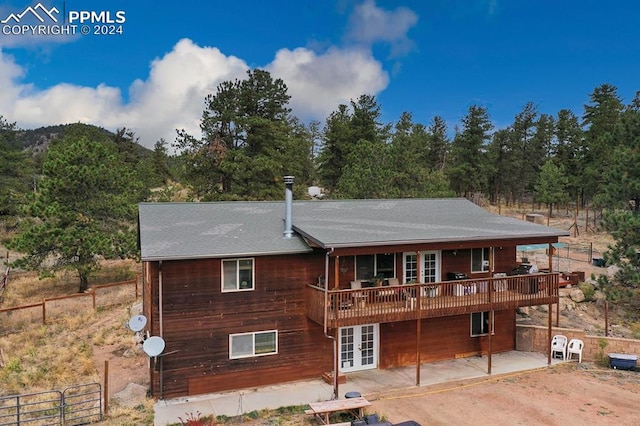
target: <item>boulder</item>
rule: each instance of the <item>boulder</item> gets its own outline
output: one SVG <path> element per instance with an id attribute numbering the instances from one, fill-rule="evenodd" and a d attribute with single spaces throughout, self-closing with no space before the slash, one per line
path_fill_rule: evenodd
<path id="1" fill-rule="evenodd" d="M 113 395 L 113 400 L 118 402 L 122 406 L 133 407 L 141 403 L 146 399 L 148 388 L 142 385 L 134 383 L 129 383 L 126 388 L 121 391 Z"/>
<path id="2" fill-rule="evenodd" d="M 583 302 L 586 299 L 584 294 L 581 289 L 576 288 L 571 291 L 569 296 L 571 300 L 577 303 Z"/>

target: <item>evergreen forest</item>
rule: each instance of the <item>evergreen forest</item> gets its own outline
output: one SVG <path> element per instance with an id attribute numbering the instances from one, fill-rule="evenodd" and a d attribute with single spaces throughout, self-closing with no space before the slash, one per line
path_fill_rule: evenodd
<path id="1" fill-rule="evenodd" d="M 611 297 L 638 299 L 640 276 L 640 92 L 626 105 L 613 85 L 603 83 L 586 96 L 583 111 L 540 112 L 534 103 L 526 103 L 506 128 L 495 128 L 488 107 L 473 105 L 452 129 L 439 115 L 424 123 L 416 122 L 411 112 L 403 112 L 395 123 L 382 122 L 381 106 L 375 96 L 364 94 L 336 107 L 323 121 L 302 122 L 291 110 L 286 82 L 261 69 L 249 70 L 245 79 L 221 82 L 205 99 L 198 135 L 177 128 L 175 141 L 140 141 L 133 130 L 122 127 L 113 132 L 88 124 L 64 124 L 26 131 L 8 117 L 0 116 L 0 224 L 4 226 L 4 246 L 25 255 L 14 265 L 52 275 L 59 269 L 73 269 L 80 278 L 80 291 L 86 289 L 91 275 L 98 269 L 100 258 L 136 258 L 136 205 L 143 201 L 277 200 L 283 198 L 283 175 L 296 176 L 295 193 L 297 199 L 308 198 L 307 186 L 320 186 L 326 199 L 466 197 L 514 206 L 529 202 L 544 205 L 552 215 L 554 208 L 587 206 L 602 213 L 601 226 L 616 239 L 605 256 L 608 263 L 621 266 L 613 282 L 601 279 Z"/>

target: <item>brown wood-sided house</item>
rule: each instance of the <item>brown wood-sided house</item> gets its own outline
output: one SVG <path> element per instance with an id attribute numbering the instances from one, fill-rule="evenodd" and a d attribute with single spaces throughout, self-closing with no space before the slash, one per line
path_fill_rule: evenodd
<path id="1" fill-rule="evenodd" d="M 420 382 L 419 364 L 479 354 L 488 355 L 490 373 L 492 353 L 515 350 L 516 307 L 558 303 L 558 275 L 542 265 L 540 274 L 510 275 L 518 265 L 517 245 L 555 243 L 568 232 L 489 213 L 465 199 L 395 199 L 379 200 L 291 201 L 292 181 L 288 181 L 284 202 L 142 203 L 139 207 L 139 236 L 143 269 L 143 298 L 148 334 L 164 339 L 164 353 L 150 361 L 151 394 L 159 399 L 239 389 L 331 375 L 337 397 L 338 377 L 357 370 L 416 366 L 416 384 Z"/>

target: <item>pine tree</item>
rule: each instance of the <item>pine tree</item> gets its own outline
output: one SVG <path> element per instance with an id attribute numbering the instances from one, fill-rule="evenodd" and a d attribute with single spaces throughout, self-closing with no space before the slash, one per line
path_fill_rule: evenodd
<path id="1" fill-rule="evenodd" d="M 38 191 L 26 210 L 30 218 L 22 223 L 20 232 L 10 240 L 8 247 L 25 255 L 14 263 L 26 269 L 37 270 L 46 275 L 61 270 L 74 270 L 80 279 L 79 292 L 87 290 L 89 278 L 100 268 L 99 258 L 133 258 L 137 257 L 135 220 L 137 197 L 140 191 L 133 169 L 123 161 L 109 140 L 96 140 L 80 134 L 82 129 L 60 140 L 51 143 L 43 165 L 43 174 Z"/>

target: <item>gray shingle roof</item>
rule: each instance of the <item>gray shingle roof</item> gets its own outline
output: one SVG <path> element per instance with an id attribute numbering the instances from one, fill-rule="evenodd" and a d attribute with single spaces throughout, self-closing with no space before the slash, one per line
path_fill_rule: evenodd
<path id="1" fill-rule="evenodd" d="M 143 203 L 139 205 L 140 248 L 142 260 L 156 260 L 224 257 L 242 255 L 260 255 L 286 253 L 307 252 L 311 250 L 298 235 L 289 239 L 283 238 L 284 222 L 284 202 L 217 202 L 215 203 Z"/>
<path id="2" fill-rule="evenodd" d="M 465 241 L 535 237 L 555 238 L 569 235 L 567 231 L 560 230 L 515 219 L 492 214 L 464 199 L 399 199 L 393 200 L 300 201 L 293 204 L 293 227 L 298 235 L 290 239 L 284 238 L 284 201 L 272 202 L 165 203 L 143 203 L 139 205 L 140 247 L 143 260 L 179 259 L 309 252 L 310 248 L 299 235 L 303 236 L 323 247 L 341 247 L 430 242 Z"/>

